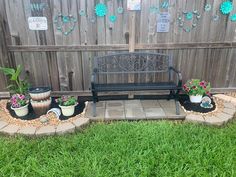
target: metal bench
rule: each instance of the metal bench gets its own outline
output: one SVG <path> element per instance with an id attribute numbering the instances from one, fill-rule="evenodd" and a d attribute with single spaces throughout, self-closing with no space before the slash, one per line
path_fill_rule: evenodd
<path id="1" fill-rule="evenodd" d="M 168 99 L 175 99 L 176 105 L 176 114 L 179 115 L 180 114 L 178 101 L 179 97 L 179 93 L 182 88 L 182 77 L 181 73 L 172 67 L 172 61 L 170 56 L 168 55 L 156 53 L 146 53 L 135 52 L 131 53 L 121 53 L 103 56 L 101 57 L 95 57 L 93 61 L 93 71 L 91 79 L 91 88 L 93 99 L 93 116 L 96 117 L 96 102 L 99 102 L 98 96 L 98 92 L 110 92 L 135 91 L 158 90 L 169 90 L 169 95 Z M 176 82 L 173 81 L 174 75 L 176 79 Z M 175 73 L 175 75 L 172 74 Z"/>

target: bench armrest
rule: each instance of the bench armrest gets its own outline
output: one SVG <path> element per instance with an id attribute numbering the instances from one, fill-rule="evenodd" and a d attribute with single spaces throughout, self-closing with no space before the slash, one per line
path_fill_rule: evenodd
<path id="1" fill-rule="evenodd" d="M 97 74 L 96 69 L 94 69 L 92 74 L 91 77 L 91 89 L 94 90 L 95 89 L 96 77 Z"/>
<path id="2" fill-rule="evenodd" d="M 168 68 L 177 74 L 178 83 L 178 87 L 182 87 L 182 76 L 181 72 L 180 72 L 174 68 L 172 67 L 170 67 Z"/>

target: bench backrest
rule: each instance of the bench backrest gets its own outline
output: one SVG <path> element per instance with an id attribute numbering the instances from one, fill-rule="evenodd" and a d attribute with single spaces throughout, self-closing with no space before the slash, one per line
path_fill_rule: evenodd
<path id="1" fill-rule="evenodd" d="M 157 53 L 146 53 L 135 52 L 131 53 L 121 53 L 103 56 L 94 58 L 94 70 L 100 74 L 109 74 L 132 73 L 151 73 L 164 72 L 168 72 L 171 65 L 170 55 L 166 55 Z"/>
<path id="2" fill-rule="evenodd" d="M 94 72 L 97 72 L 99 82 L 105 82 L 103 83 L 114 82 L 118 82 L 116 81 L 123 82 L 143 82 L 144 80 L 147 82 L 154 82 L 161 79 L 155 76 L 157 74 L 159 75 L 164 72 L 168 79 L 170 77 L 169 68 L 172 63 L 170 56 L 165 54 L 153 53 L 134 52 L 132 53 L 120 53 L 103 56 L 99 57 L 95 57 L 93 62 L 94 68 Z M 118 79 L 115 77 L 123 77 L 123 79 Z M 146 79 L 141 78 L 145 75 Z M 136 77 L 134 76 L 139 75 Z M 165 80 L 167 79 L 162 79 Z"/>

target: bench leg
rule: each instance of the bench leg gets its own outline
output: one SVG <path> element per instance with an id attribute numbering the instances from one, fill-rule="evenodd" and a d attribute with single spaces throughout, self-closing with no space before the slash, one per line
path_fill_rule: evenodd
<path id="1" fill-rule="evenodd" d="M 168 96 L 167 100 L 171 100 L 169 99 L 173 98 L 174 94 L 174 91 L 172 90 L 170 90 L 170 92 Z"/>
<path id="2" fill-rule="evenodd" d="M 179 102 L 179 90 L 177 90 L 175 95 L 175 99 L 176 111 L 176 115 L 180 115 L 180 111 Z"/>
<path id="3" fill-rule="evenodd" d="M 93 117 L 96 117 L 96 102 L 93 102 Z"/>
<path id="4" fill-rule="evenodd" d="M 97 94 L 96 92 L 92 91 L 93 101 L 93 117 L 96 117 L 96 102 L 98 101 Z"/>

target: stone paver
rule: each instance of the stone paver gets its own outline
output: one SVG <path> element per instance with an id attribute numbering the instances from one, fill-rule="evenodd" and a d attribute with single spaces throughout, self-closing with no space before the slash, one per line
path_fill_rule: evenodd
<path id="1" fill-rule="evenodd" d="M 42 127 L 41 126 L 38 130 L 37 129 L 35 134 L 38 136 L 53 135 L 54 135 L 56 130 L 55 127 L 56 126 L 47 125 Z"/>
<path id="2" fill-rule="evenodd" d="M 197 122 L 201 123 L 205 122 L 205 121 L 202 115 L 188 114 L 190 115 L 187 115 L 185 120 L 189 122 Z"/>
<path id="3" fill-rule="evenodd" d="M 145 113 L 143 109 L 144 108 L 136 107 L 131 108 L 133 107 L 129 107 L 127 108 L 126 106 L 125 111 L 125 118 L 128 120 L 135 120 L 146 119 Z"/>
<path id="4" fill-rule="evenodd" d="M 214 116 L 204 116 L 205 120 L 205 123 L 211 125 L 218 125 L 219 126 L 224 124 L 224 121 L 221 121 L 223 120 L 218 117 Z"/>
<path id="5" fill-rule="evenodd" d="M 180 115 L 176 115 L 176 108 L 174 107 L 163 107 L 163 109 L 166 115 L 166 119 L 185 119 L 186 115 L 186 114 L 181 107 L 179 107 L 180 109 Z"/>
<path id="6" fill-rule="evenodd" d="M 144 109 L 145 113 L 147 119 L 162 119 L 166 117 L 166 115 L 163 109 L 161 108 L 146 108 Z"/>
<path id="7" fill-rule="evenodd" d="M 124 101 L 118 101 L 114 100 L 116 101 L 107 101 L 106 106 L 106 108 L 109 108 L 107 109 L 111 108 L 115 108 L 124 109 Z"/>
<path id="8" fill-rule="evenodd" d="M 21 127 L 17 133 L 20 134 L 26 135 L 27 136 L 31 136 L 35 135 L 36 129 L 36 127 L 31 126 L 27 126 L 25 127 Z"/>
<path id="9" fill-rule="evenodd" d="M 236 110 L 236 108 L 234 104 L 227 102 L 225 102 L 224 105 L 225 108 L 227 108 L 231 109 Z"/>
<path id="10" fill-rule="evenodd" d="M 125 118 L 125 113 L 123 108 L 107 108 L 105 114 L 105 120 L 124 120 Z"/>
<path id="11" fill-rule="evenodd" d="M 105 116 L 105 108 L 99 108 L 99 106 L 96 110 L 96 117 L 93 117 L 93 111 L 92 107 L 90 108 L 88 108 L 85 114 L 85 117 L 91 119 L 93 121 L 103 121 Z"/>
<path id="12" fill-rule="evenodd" d="M 125 100 L 125 108 L 142 108 L 142 105 L 140 100 Z"/>
<path id="13" fill-rule="evenodd" d="M 0 130 L 0 132 L 10 135 L 12 135 L 16 134 L 20 127 L 16 125 L 10 124 L 6 126 Z"/>
<path id="14" fill-rule="evenodd" d="M 67 122 L 66 123 L 62 123 L 57 126 L 56 129 L 56 134 L 61 135 L 67 133 L 73 133 L 75 130 L 75 125 L 73 123 Z"/>
<path id="15" fill-rule="evenodd" d="M 175 101 L 173 100 L 158 100 L 158 101 L 162 108 L 170 108 L 175 107 Z"/>
<path id="16" fill-rule="evenodd" d="M 0 121 L 0 129 L 1 129 L 8 125 L 8 123 L 4 121 Z"/>
<path id="17" fill-rule="evenodd" d="M 219 113 L 215 116 L 218 118 L 225 123 L 226 123 L 233 118 L 233 116 L 222 112 L 223 113 Z"/>
<path id="18" fill-rule="evenodd" d="M 217 98 L 218 98 L 227 102 L 230 102 L 232 99 L 232 97 L 222 94 L 217 94 L 213 96 Z"/>
<path id="19" fill-rule="evenodd" d="M 229 108 L 225 108 L 224 107 L 223 112 L 232 116 L 234 116 L 235 112 L 235 110 Z"/>
<path id="20" fill-rule="evenodd" d="M 75 125 L 76 129 L 81 129 L 88 125 L 90 121 L 90 119 L 88 118 L 78 118 L 74 120 L 73 123 Z"/>
<path id="21" fill-rule="evenodd" d="M 141 100 L 142 107 L 145 108 L 160 108 L 160 105 L 158 101 L 156 100 Z"/>

